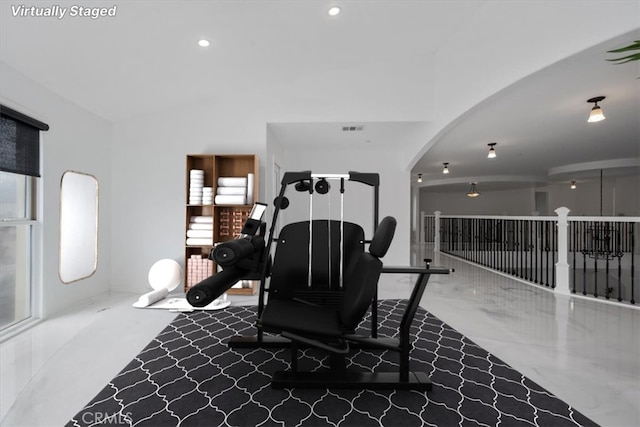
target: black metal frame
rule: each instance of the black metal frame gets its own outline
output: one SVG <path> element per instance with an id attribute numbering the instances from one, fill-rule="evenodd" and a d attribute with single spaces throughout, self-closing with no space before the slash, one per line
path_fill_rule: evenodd
<path id="1" fill-rule="evenodd" d="M 406 389 L 429 391 L 433 387 L 426 372 L 411 372 L 409 359 L 412 348 L 410 337 L 410 328 L 431 274 L 448 274 L 451 270 L 438 268 L 430 268 L 428 263 L 426 267 L 382 267 L 382 273 L 409 274 L 417 274 L 418 276 L 400 324 L 399 338 L 378 338 L 377 330 L 378 326 L 377 310 L 378 304 L 377 291 L 371 305 L 371 324 L 369 337 L 351 334 L 340 337 L 340 341 L 346 343 L 346 346 L 335 347 L 326 343 L 309 338 L 285 333 L 281 336 L 264 335 L 262 329 L 258 327 L 256 336 L 238 336 L 230 338 L 228 345 L 234 348 L 291 348 L 291 371 L 277 371 L 272 378 L 272 388 L 289 388 L 293 387 L 314 388 L 389 389 Z M 262 261 L 263 266 L 257 314 L 259 319 L 265 307 L 265 294 L 270 291 L 266 286 L 272 244 L 279 240 L 274 235 L 280 209 L 284 206 L 286 189 L 289 185 L 305 182 L 309 183 L 308 192 L 313 192 L 313 178 L 323 179 L 322 174 L 313 174 L 309 171 L 284 173 L 281 189 L 274 203 L 275 208 Z M 356 372 L 346 369 L 346 358 L 349 348 L 376 350 L 387 350 L 399 353 L 400 360 L 398 372 Z M 310 346 L 328 350 L 331 360 L 329 372 L 304 372 L 298 370 L 298 351 L 300 346 Z M 375 233 L 379 222 L 379 174 L 350 172 L 347 179 L 373 187 L 374 197 L 373 216 Z M 338 177 L 341 181 L 341 193 L 344 188 L 344 177 Z M 363 243 L 370 243 L 369 239 Z"/>
<path id="2" fill-rule="evenodd" d="M 395 389 L 427 391 L 432 390 L 432 384 L 426 372 L 415 372 L 410 370 L 410 353 L 412 349 L 412 343 L 410 337 L 410 329 L 420 302 L 425 290 L 431 274 L 448 274 L 451 270 L 438 268 L 404 267 L 383 267 L 382 273 L 418 274 L 418 276 L 408 302 L 400 325 L 399 338 L 379 338 L 354 335 L 345 335 L 341 337 L 354 348 L 372 350 L 387 350 L 398 352 L 400 356 L 399 370 L 395 372 L 365 372 L 346 370 L 345 363 L 346 353 L 342 349 L 334 351 L 331 347 L 319 342 L 315 344 L 310 340 L 304 339 L 300 343 L 328 350 L 331 360 L 329 371 L 303 372 L 298 370 L 298 349 L 300 345 L 296 336 L 291 335 L 291 369 L 287 371 L 278 371 L 273 375 L 271 384 L 274 389 L 291 388 L 336 388 L 359 389 Z"/>
<path id="3" fill-rule="evenodd" d="M 263 269 L 261 275 L 258 302 L 257 317 L 261 317 L 265 304 L 265 295 L 270 291 L 266 286 L 266 280 L 269 275 L 269 261 L 274 241 L 278 240 L 275 236 L 275 232 L 277 221 L 281 207 L 281 201 L 285 199 L 286 189 L 291 185 L 307 181 L 311 183 L 309 191 L 313 192 L 314 186 L 312 182 L 314 178 L 322 179 L 324 174 L 315 174 L 310 171 L 301 171 L 299 172 L 285 172 L 281 182 L 281 189 L 274 203 L 274 212 L 269 231 L 269 237 L 267 241 L 262 261 Z M 258 347 L 273 348 L 290 347 L 290 341 L 282 338 L 265 336 L 260 328 L 257 328 L 256 336 L 235 336 L 229 340 L 228 345 L 233 348 L 254 348 Z M 341 192 L 344 192 L 344 179 L 364 184 L 373 188 L 373 215 L 374 233 L 379 223 L 379 173 L 364 173 L 351 171 L 341 178 Z M 377 295 L 372 306 L 371 327 L 372 338 L 377 336 Z M 335 176 L 335 174 L 326 174 L 325 178 L 330 175 Z M 364 243 L 370 243 L 366 239 Z"/>

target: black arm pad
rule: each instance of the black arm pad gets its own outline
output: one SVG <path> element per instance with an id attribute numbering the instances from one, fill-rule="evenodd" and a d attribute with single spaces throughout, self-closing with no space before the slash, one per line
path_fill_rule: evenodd
<path id="1" fill-rule="evenodd" d="M 251 240 L 247 239 L 235 239 L 217 245 L 211 252 L 211 258 L 218 264 L 223 267 L 233 266 L 242 260 L 251 256 L 255 252 L 255 247 Z"/>
<path id="2" fill-rule="evenodd" d="M 211 303 L 244 277 L 249 273 L 245 270 L 232 267 L 229 267 L 218 273 L 211 276 L 190 288 L 186 295 L 186 299 L 191 306 L 198 307 L 203 307 Z"/>

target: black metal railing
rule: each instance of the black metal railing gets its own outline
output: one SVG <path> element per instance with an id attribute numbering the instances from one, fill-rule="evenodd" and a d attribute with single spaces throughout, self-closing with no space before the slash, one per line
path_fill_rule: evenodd
<path id="1" fill-rule="evenodd" d="M 426 243 L 433 243 L 435 240 L 436 232 L 436 228 L 435 223 L 436 219 L 435 215 L 424 215 L 423 218 L 424 218 L 423 222 L 424 228 L 423 227 L 424 241 Z"/>
<path id="2" fill-rule="evenodd" d="M 433 227 L 439 227 L 440 239 L 440 251 L 525 280 L 554 289 L 558 281 L 556 266 L 558 259 L 558 219 L 554 217 L 500 217 L 436 216 Z M 568 252 L 567 261 L 570 267 L 569 277 L 560 281 L 568 292 L 635 304 L 640 288 L 636 274 L 636 266 L 640 259 L 640 222 L 638 218 L 578 217 L 567 217 L 568 224 L 566 248 Z"/>
<path id="3" fill-rule="evenodd" d="M 635 267 L 638 260 L 638 234 L 639 222 L 580 220 L 573 218 L 569 225 L 569 259 L 572 265 L 571 284 L 571 292 L 609 299 L 613 298 L 621 302 L 626 301 L 635 304 L 638 291 L 638 284 L 635 275 Z"/>
<path id="4" fill-rule="evenodd" d="M 557 232 L 555 219 L 512 219 L 477 217 L 440 217 L 440 250 L 443 252 L 531 282 L 555 289 L 556 282 L 555 265 L 557 261 Z"/>

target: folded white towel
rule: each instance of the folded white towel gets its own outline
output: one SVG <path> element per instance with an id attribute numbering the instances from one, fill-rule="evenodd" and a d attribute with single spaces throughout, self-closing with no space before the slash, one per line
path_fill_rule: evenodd
<path id="1" fill-rule="evenodd" d="M 247 178 L 245 177 L 219 177 L 218 180 L 218 186 L 221 187 L 246 187 L 247 183 Z"/>
<path id="2" fill-rule="evenodd" d="M 192 216 L 191 218 L 191 222 L 194 223 L 208 223 L 212 224 L 213 222 L 213 217 L 211 216 Z"/>
<path id="3" fill-rule="evenodd" d="M 188 238 L 186 239 L 186 243 L 187 245 L 198 246 L 213 246 L 213 238 Z"/>
<path id="4" fill-rule="evenodd" d="M 220 195 L 244 195 L 248 192 L 246 187 L 218 187 L 217 190 L 217 194 Z"/>
<path id="5" fill-rule="evenodd" d="M 186 236 L 190 238 L 213 238 L 213 230 L 197 230 L 191 229 L 193 230 L 187 230 Z"/>
<path id="6" fill-rule="evenodd" d="M 242 195 L 215 195 L 215 204 L 220 205 L 246 205 L 246 196 Z"/>
<path id="7" fill-rule="evenodd" d="M 213 230 L 213 223 L 190 223 L 189 225 L 189 229 L 194 230 Z"/>

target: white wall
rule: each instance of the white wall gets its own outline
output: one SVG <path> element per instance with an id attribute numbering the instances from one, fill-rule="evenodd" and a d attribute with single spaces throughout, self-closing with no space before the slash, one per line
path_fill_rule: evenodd
<path id="1" fill-rule="evenodd" d="M 535 208 L 535 197 L 533 188 L 521 190 L 495 191 L 485 191 L 479 185 L 480 196 L 473 198 L 466 196 L 467 189 L 456 192 L 433 192 L 426 188 L 420 189 L 420 210 L 429 215 L 439 210 L 443 215 L 531 215 Z"/>
<path id="2" fill-rule="evenodd" d="M 640 175 L 623 177 L 604 177 L 602 185 L 602 215 L 607 216 L 640 216 Z M 568 184 L 555 184 L 549 187 L 550 207 L 551 211 L 560 206 L 565 206 L 571 210 L 570 215 L 587 216 L 600 216 L 600 179 L 592 179 L 584 182 L 578 181 L 576 189 L 571 190 Z"/>
<path id="3" fill-rule="evenodd" d="M 480 185 L 479 189 L 482 195 L 473 199 L 466 196 L 463 191 L 457 192 L 434 192 L 425 187 L 420 190 L 420 210 L 429 215 L 438 210 L 447 215 L 503 215 L 526 216 L 531 215 L 535 209 L 535 192 L 546 192 L 548 196 L 548 213 L 540 212 L 540 215 L 554 216 L 557 208 L 562 206 L 571 209 L 570 215 L 585 216 L 600 216 L 600 183 L 599 178 L 579 181 L 575 190 L 570 189 L 569 182 L 551 184 L 544 187 L 505 191 L 484 191 Z M 604 177 L 602 188 L 602 215 L 607 216 L 640 216 L 640 175 L 620 177 Z"/>
<path id="4" fill-rule="evenodd" d="M 275 198 L 279 193 L 280 189 L 280 181 L 285 171 L 284 164 L 284 149 L 273 132 L 270 126 L 267 126 L 266 157 L 264 161 L 265 171 L 265 176 L 261 182 L 263 183 L 262 187 L 265 191 L 263 202 L 268 204 L 266 219 L 269 228 L 274 211 L 273 202 Z M 280 167 L 280 179 L 277 183 L 274 175 L 275 171 L 275 163 Z"/>
<path id="5" fill-rule="evenodd" d="M 42 282 L 43 302 L 43 313 L 45 317 L 70 307 L 77 302 L 109 290 L 110 277 L 111 175 L 110 163 L 112 128 L 111 124 L 62 98 L 44 87 L 30 80 L 8 65 L 0 62 L 1 103 L 49 124 L 50 130 L 43 133 L 41 172 L 42 176 L 39 181 L 41 209 L 42 249 L 43 266 L 38 278 Z M 60 180 L 65 170 L 73 170 L 88 173 L 97 177 L 99 184 L 98 265 L 96 273 L 90 277 L 68 285 L 62 284 L 58 276 L 59 208 Z"/>
<path id="6" fill-rule="evenodd" d="M 409 173 L 402 170 L 397 153 L 387 150 L 360 150 L 348 152 L 331 150 L 313 151 L 285 150 L 268 130 L 267 122 L 258 108 L 248 113 L 236 110 L 233 105 L 219 106 L 207 102 L 196 105 L 177 108 L 119 123 L 115 125 L 112 155 L 112 224 L 111 235 L 112 289 L 136 293 L 148 291 L 147 272 L 153 263 L 162 258 L 172 258 L 183 264 L 185 180 L 185 158 L 187 154 L 208 153 L 256 153 L 261 159 L 261 200 L 271 205 L 276 189 L 272 188 L 273 159 L 279 160 L 283 172 L 309 169 L 334 173 L 350 171 L 379 172 L 381 176 L 380 199 L 380 216 L 393 215 L 398 219 L 399 225 L 394 243 L 385 261 L 396 264 L 407 264 L 409 259 Z M 367 232 L 372 229 L 372 199 L 370 194 L 355 195 L 355 184 L 349 184 L 345 198 L 346 217 L 364 225 Z M 283 224 L 295 217 L 296 205 L 292 199 L 292 208 L 283 212 Z M 305 202 L 299 217 L 304 219 L 308 218 L 308 206 Z M 339 216 L 339 199 L 333 202 L 332 211 Z"/>
<path id="7" fill-rule="evenodd" d="M 173 259 L 184 265 L 184 247 L 186 154 L 258 154 L 261 162 L 261 199 L 264 194 L 266 124 L 251 125 L 259 122 L 248 120 L 249 115 L 228 105 L 222 106 L 209 102 L 165 111 L 118 123 L 115 127 L 112 155 L 112 189 L 113 193 L 111 238 L 112 244 L 112 289 L 140 293 L 150 290 L 147 278 L 148 271 L 155 261 L 165 258 Z"/>
<path id="8" fill-rule="evenodd" d="M 616 179 L 614 190 L 615 190 L 615 197 L 613 202 L 612 215 L 640 216 L 640 173 L 636 176 L 622 177 Z"/>

